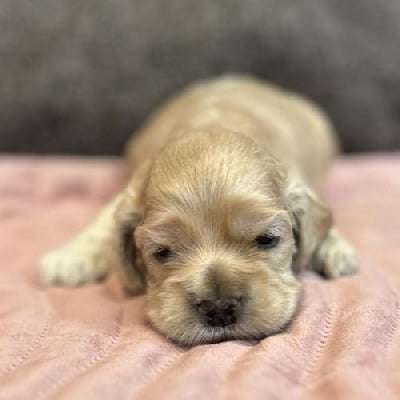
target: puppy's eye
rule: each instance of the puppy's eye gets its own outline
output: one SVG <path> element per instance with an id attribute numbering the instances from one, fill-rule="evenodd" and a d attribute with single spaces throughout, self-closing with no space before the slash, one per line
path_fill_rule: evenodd
<path id="1" fill-rule="evenodd" d="M 270 249 L 276 247 L 280 240 L 280 237 L 278 236 L 263 234 L 264 235 L 260 235 L 255 238 L 255 245 L 261 249 Z"/>
<path id="2" fill-rule="evenodd" d="M 160 263 L 164 263 L 168 261 L 168 260 L 172 254 L 172 252 L 170 248 L 168 247 L 160 247 L 157 251 L 153 253 L 154 258 L 156 258 Z"/>

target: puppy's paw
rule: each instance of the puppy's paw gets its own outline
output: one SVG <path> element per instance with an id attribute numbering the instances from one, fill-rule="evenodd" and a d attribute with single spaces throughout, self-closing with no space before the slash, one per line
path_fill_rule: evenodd
<path id="1" fill-rule="evenodd" d="M 334 229 L 332 229 L 316 251 L 312 261 L 314 269 L 322 274 L 329 279 L 334 279 L 340 277 L 354 274 L 358 269 L 358 259 L 351 245 Z"/>
<path id="2" fill-rule="evenodd" d="M 40 262 L 40 278 L 42 283 L 46 285 L 74 287 L 90 283 L 96 282 L 104 278 L 109 270 L 112 262 L 111 258 L 110 251 L 95 249 L 91 246 L 68 246 L 58 249 L 43 256 Z"/>

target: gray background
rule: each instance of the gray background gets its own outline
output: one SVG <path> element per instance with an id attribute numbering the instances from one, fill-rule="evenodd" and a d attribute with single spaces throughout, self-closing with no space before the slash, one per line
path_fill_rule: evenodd
<path id="1" fill-rule="evenodd" d="M 400 0 L 291 0 L 203 0 L 195 1 L 173 0 L 0 0 L 0 152 L 70 153 L 77 154 L 116 154 L 121 151 L 124 142 L 151 109 L 167 96 L 192 80 L 226 72 L 248 72 L 301 92 L 320 103 L 334 121 L 346 151 L 388 150 L 400 148 Z"/>

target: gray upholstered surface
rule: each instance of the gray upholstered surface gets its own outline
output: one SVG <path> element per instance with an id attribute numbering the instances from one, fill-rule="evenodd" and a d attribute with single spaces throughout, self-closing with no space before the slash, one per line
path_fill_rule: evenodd
<path id="1" fill-rule="evenodd" d="M 400 147 L 400 0 L 361 0 L 355 1 L 333 0 L 204 0 L 200 1 L 164 0 L 1 0 L 0 5 L 0 151 L 16 151 L 101 154 L 117 153 L 131 131 L 136 127 L 151 108 L 167 95 L 195 79 L 230 71 L 249 72 L 309 95 L 326 109 L 333 119 L 342 137 L 346 150 L 382 150 Z"/>

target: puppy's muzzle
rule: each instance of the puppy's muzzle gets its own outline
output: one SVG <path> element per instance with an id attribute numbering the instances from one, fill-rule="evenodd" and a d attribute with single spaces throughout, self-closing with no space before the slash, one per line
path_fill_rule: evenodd
<path id="1" fill-rule="evenodd" d="M 205 318 L 205 322 L 209 325 L 215 327 L 225 327 L 236 323 L 240 310 L 242 298 L 238 297 L 229 297 L 227 298 L 211 300 L 201 300 L 200 302 L 196 303 L 196 307 L 199 314 Z"/>
<path id="2" fill-rule="evenodd" d="M 237 273 L 232 273 L 232 269 L 221 262 L 213 262 L 206 264 L 202 264 L 191 279 L 190 292 L 190 301 L 195 312 L 204 325 L 211 327 L 225 327 L 236 324 L 239 320 L 243 311 L 245 297 L 247 300 L 246 288 L 243 284 L 243 279 L 238 279 Z M 196 286 L 192 283 L 196 282 Z"/>

